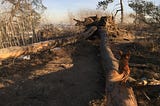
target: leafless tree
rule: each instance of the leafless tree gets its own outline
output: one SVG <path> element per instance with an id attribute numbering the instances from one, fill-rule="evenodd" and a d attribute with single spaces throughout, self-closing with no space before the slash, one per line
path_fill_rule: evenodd
<path id="1" fill-rule="evenodd" d="M 3 11 L 0 15 L 0 17 L 2 17 L 0 20 L 1 23 L 0 28 L 1 35 L 0 36 L 3 42 L 0 42 L 1 44 L 1 48 L 4 47 L 19 45 L 25 45 L 30 42 L 27 40 L 32 39 L 34 42 L 38 40 L 36 35 L 35 32 L 36 29 L 39 24 L 42 12 L 47 8 L 42 4 L 42 0 L 1 0 L 1 5 L 4 5 L 9 7 L 9 9 Z M 4 17 L 3 16 L 3 14 L 6 14 L 7 17 Z"/>

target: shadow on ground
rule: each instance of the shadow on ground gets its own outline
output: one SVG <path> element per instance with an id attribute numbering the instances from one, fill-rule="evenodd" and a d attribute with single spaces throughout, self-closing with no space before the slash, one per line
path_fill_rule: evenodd
<path id="1" fill-rule="evenodd" d="M 14 65 L 10 65 L 6 63 L 5 65 L 0 67 L 1 71 L 0 80 L 1 85 L 0 92 L 0 106 L 87 106 L 91 100 L 103 98 L 104 92 L 104 80 L 102 76 L 102 69 L 100 63 L 100 57 L 98 57 L 98 48 L 87 42 L 85 41 L 74 45 L 70 45 L 64 48 L 60 48 L 65 51 L 62 55 L 58 55 L 53 53 L 45 52 L 38 55 L 34 56 L 34 60 L 28 61 L 29 62 L 23 61 L 17 61 Z M 63 59 L 61 58 L 67 57 L 72 59 L 73 67 L 67 68 L 61 65 L 56 65 L 52 62 L 56 60 L 54 59 L 62 59 L 63 65 L 68 62 L 68 59 Z M 31 75 L 35 72 L 43 72 L 46 74 L 37 74 Z M 51 67 L 46 69 L 47 65 L 49 66 L 54 65 Z"/>

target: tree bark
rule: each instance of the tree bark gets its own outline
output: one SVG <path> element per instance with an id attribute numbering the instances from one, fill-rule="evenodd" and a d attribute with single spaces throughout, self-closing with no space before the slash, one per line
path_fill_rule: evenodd
<path id="1" fill-rule="evenodd" d="M 124 16 L 124 11 L 123 6 L 123 2 L 124 1 L 120 0 L 121 12 L 121 24 L 123 24 Z"/>
<path id="2" fill-rule="evenodd" d="M 133 89 L 130 87 L 125 86 L 120 84 L 120 80 L 119 82 L 113 82 L 109 80 L 113 78 L 111 77 L 117 77 L 121 76 L 120 74 L 116 74 L 114 73 L 119 71 L 118 70 L 119 65 L 118 61 L 114 56 L 108 44 L 107 37 L 107 33 L 105 29 L 103 27 L 99 29 L 99 32 L 101 39 L 100 47 L 102 60 L 103 67 L 106 73 L 106 89 L 105 87 L 107 101 L 106 106 L 137 106 L 137 102 L 135 97 L 134 94 Z"/>

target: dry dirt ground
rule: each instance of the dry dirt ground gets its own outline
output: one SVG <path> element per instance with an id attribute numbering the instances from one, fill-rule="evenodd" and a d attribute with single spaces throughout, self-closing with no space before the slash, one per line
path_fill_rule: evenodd
<path id="1" fill-rule="evenodd" d="M 84 41 L 75 44 L 66 46 L 61 48 L 57 48 L 37 54 L 31 54 L 31 60 L 20 60 L 16 59 L 14 64 L 11 63 L 14 61 L 10 60 L 4 61 L 2 66 L 0 66 L 0 106 L 88 106 L 91 100 L 93 104 L 97 104 L 93 106 L 104 106 L 99 102 L 104 98 L 105 80 L 104 73 L 101 64 L 99 49 L 99 47 L 95 46 L 90 42 Z M 160 63 L 159 52 L 154 52 L 150 51 L 142 45 L 133 42 L 133 43 L 128 42 L 126 43 L 114 43 L 110 45 L 116 57 L 118 58 L 118 51 L 121 50 L 125 51 L 130 50 L 132 54 L 131 55 L 130 64 L 144 64 L 148 67 L 137 67 L 131 66 L 131 76 L 136 79 L 146 78 L 149 79 L 155 79 L 160 80 Z M 139 106 L 160 106 L 160 91 L 144 90 L 146 89 L 138 90 L 134 89 L 134 90 Z M 143 92 L 145 92 L 149 98 L 149 99 L 145 96 Z"/>
<path id="2" fill-rule="evenodd" d="M 31 60 L 20 60 L 16 59 L 13 65 L 12 60 L 8 60 L 3 62 L 4 65 L 0 67 L 0 106 L 88 106 L 90 101 L 95 99 L 99 99 L 103 98 L 104 92 L 104 80 L 102 74 L 102 70 L 100 62 L 100 58 L 98 50 L 98 47 L 94 46 L 86 41 L 81 41 L 83 42 L 72 45 L 69 45 L 65 47 L 52 49 L 51 51 L 46 51 L 42 53 L 38 54 L 31 54 Z"/>

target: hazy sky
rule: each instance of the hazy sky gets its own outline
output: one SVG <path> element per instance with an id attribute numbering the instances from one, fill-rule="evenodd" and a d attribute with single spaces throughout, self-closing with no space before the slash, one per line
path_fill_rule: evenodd
<path id="1" fill-rule="evenodd" d="M 65 18 L 67 17 L 68 12 L 73 12 L 73 13 L 81 9 L 92 9 L 96 10 L 96 7 L 98 0 L 44 0 L 43 2 L 44 4 L 47 8 L 45 15 L 47 15 L 47 18 L 49 18 L 49 20 L 58 22 L 62 22 L 64 19 Z"/>
<path id="2" fill-rule="evenodd" d="M 45 13 L 46 19 L 47 17 L 50 21 L 55 22 L 63 22 L 64 18 L 68 17 L 67 16 L 68 11 L 69 12 L 73 12 L 73 13 L 81 9 L 91 9 L 96 10 L 98 1 L 101 1 L 99 0 L 43 0 L 44 5 L 48 8 L 47 9 Z M 108 9 L 111 13 L 114 9 L 114 8 L 119 7 L 115 5 L 119 3 L 119 0 L 115 0 L 115 2 L 109 5 Z M 128 0 L 124 0 L 124 7 L 125 13 L 130 12 L 133 10 L 129 8 L 127 4 Z M 154 1 L 156 3 L 160 4 L 160 0 L 151 0 Z"/>

